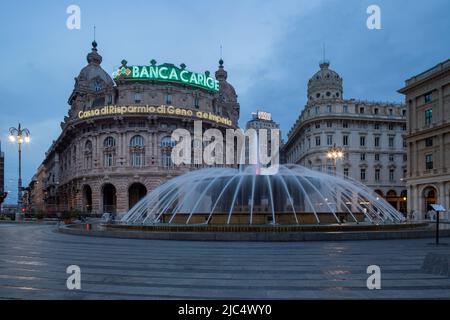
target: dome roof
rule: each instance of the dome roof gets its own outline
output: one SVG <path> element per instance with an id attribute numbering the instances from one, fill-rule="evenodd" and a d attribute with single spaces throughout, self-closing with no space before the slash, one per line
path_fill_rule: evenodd
<path id="1" fill-rule="evenodd" d="M 140 225 L 165 223 L 174 224 L 316 224 L 341 222 L 339 216 L 347 215 L 347 221 L 357 223 L 363 222 L 376 224 L 385 223 L 395 223 L 403 221 L 403 216 L 372 190 L 358 182 L 312 170 L 298 165 L 280 165 L 278 172 L 272 175 L 260 175 L 253 165 L 244 169 L 224 168 L 207 168 L 190 172 L 172 179 L 149 193 L 122 218 L 122 223 Z M 265 220 L 269 215 L 270 221 Z"/>
<path id="2" fill-rule="evenodd" d="M 325 92 L 325 98 L 331 98 L 334 94 L 336 98 L 342 96 L 343 87 L 342 86 L 342 79 L 336 71 L 329 69 L 330 61 L 322 61 L 320 64 L 320 70 L 313 75 L 308 82 L 308 96 L 311 98 L 319 98 Z"/>
<path id="3" fill-rule="evenodd" d="M 225 101 L 222 102 L 237 102 L 237 96 L 236 92 L 234 88 L 231 84 L 227 82 L 227 71 L 225 70 L 223 64 L 224 62 L 221 58 L 219 61 L 219 69 L 215 72 L 215 76 L 216 78 L 219 82 L 219 89 L 221 98 Z"/>
<path id="4" fill-rule="evenodd" d="M 79 75 L 76 79 L 75 87 L 90 87 L 93 80 L 103 82 L 103 86 L 113 86 L 114 82 L 110 76 L 100 65 L 102 61 L 102 57 L 98 54 L 97 49 L 97 44 L 94 40 L 92 43 L 92 51 L 87 55 L 87 59 L 88 65 L 81 70 Z"/>

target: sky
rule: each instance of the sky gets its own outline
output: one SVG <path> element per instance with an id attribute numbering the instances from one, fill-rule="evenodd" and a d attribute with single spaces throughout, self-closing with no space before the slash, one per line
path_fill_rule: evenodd
<path id="1" fill-rule="evenodd" d="M 342 75 L 344 88 L 344 98 L 382 101 L 403 102 L 403 96 L 396 92 L 407 79 L 445 60 L 450 58 L 450 2 L 446 0 L 409 1 L 391 0 L 280 0 L 276 1 L 242 0 L 217 1 L 213 0 L 129 1 L 74 0 L 70 1 L 26 1 L 16 0 L 3 3 L 0 13 L 0 59 L 2 63 L 0 81 L 0 138 L 6 164 L 5 173 L 6 189 L 10 193 L 5 203 L 16 203 L 17 197 L 18 160 L 17 145 L 7 141 L 8 129 L 20 123 L 31 131 L 32 141 L 23 147 L 23 182 L 28 184 L 51 144 L 61 132 L 60 124 L 68 110 L 68 99 L 73 89 L 74 79 L 86 64 L 86 54 L 90 52 L 95 25 L 99 52 L 103 58 L 102 67 L 111 74 L 124 58 L 132 65 L 148 64 L 151 59 L 177 64 L 185 63 L 192 71 L 216 71 L 221 52 L 228 72 L 228 80 L 236 89 L 241 109 L 240 126 L 244 127 L 252 112 L 258 109 L 271 112 L 274 120 L 280 123 L 284 138 L 306 104 L 307 81 L 318 69 L 325 45 L 325 58 L 331 62 L 330 68 Z M 374 4 L 378 5 L 381 13 L 381 29 L 369 30 L 365 22 L 368 18 L 367 7 Z M 71 30 L 65 25 L 69 15 L 66 11 L 69 5 L 78 5 L 81 10 L 81 28 Z"/>

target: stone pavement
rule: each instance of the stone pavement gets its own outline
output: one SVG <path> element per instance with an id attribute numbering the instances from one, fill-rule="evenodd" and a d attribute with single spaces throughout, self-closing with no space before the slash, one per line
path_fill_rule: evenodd
<path id="1" fill-rule="evenodd" d="M 76 236 L 57 233 L 54 226 L 40 225 L 0 224 L 0 299 L 7 299 L 218 299 L 322 299 L 441 298 L 450 299 L 450 277 L 425 273 L 420 269 L 427 253 L 450 254 L 450 245 L 437 247 L 430 245 L 433 239 L 329 242 L 202 242 L 99 238 Z M 375 264 L 381 267 L 381 290 L 368 290 L 366 286 L 366 266 Z M 67 290 L 66 285 L 66 267 L 74 264 L 81 267 L 81 290 Z M 447 237 L 443 242 L 450 242 Z"/>

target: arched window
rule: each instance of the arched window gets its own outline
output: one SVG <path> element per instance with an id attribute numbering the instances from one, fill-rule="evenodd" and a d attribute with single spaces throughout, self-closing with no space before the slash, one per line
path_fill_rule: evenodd
<path id="1" fill-rule="evenodd" d="M 176 141 L 171 138 L 170 136 L 165 136 L 167 137 L 162 138 L 161 143 L 161 147 L 174 147 L 176 145 Z"/>
<path id="2" fill-rule="evenodd" d="M 110 137 L 105 138 L 104 143 L 104 147 L 107 148 L 114 147 L 115 145 L 115 139 L 113 137 L 109 136 Z"/>
<path id="3" fill-rule="evenodd" d="M 85 143 L 84 148 L 84 165 L 85 169 L 92 169 L 92 142 L 89 140 L 88 139 Z"/>
<path id="4" fill-rule="evenodd" d="M 92 152 L 92 142 L 89 140 L 87 140 L 85 144 L 85 152 Z"/>
<path id="5" fill-rule="evenodd" d="M 169 136 L 167 136 L 161 139 L 161 156 L 162 166 L 166 168 L 170 168 L 173 167 L 172 159 L 171 158 L 171 154 L 172 148 L 176 145 L 176 141 L 175 141 Z"/>
<path id="6" fill-rule="evenodd" d="M 144 145 L 144 139 L 141 135 L 136 135 L 131 138 L 130 142 L 131 158 L 131 163 L 133 167 L 140 167 L 144 165 L 144 154 L 145 150 Z"/>
<path id="7" fill-rule="evenodd" d="M 110 136 L 106 138 L 105 138 L 103 146 L 104 145 L 105 150 L 104 151 L 104 166 L 109 167 L 113 166 L 114 165 L 115 157 L 115 150 L 114 148 L 116 144 L 115 139 Z"/>
<path id="8" fill-rule="evenodd" d="M 133 136 L 130 142 L 130 145 L 133 147 L 143 147 L 144 145 L 144 139 L 143 137 L 139 135 L 134 135 L 136 136 Z"/>

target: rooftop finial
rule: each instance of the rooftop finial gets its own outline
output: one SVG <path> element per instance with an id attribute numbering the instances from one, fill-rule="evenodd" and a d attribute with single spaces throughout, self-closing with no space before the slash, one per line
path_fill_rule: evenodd
<path id="1" fill-rule="evenodd" d="M 322 59 L 319 63 L 321 69 L 325 69 L 329 67 L 330 63 L 326 58 L 326 54 L 325 43 L 323 43 L 322 48 Z"/>
<path id="2" fill-rule="evenodd" d="M 224 64 L 222 53 L 222 45 L 220 45 L 220 57 L 219 64 L 219 68 L 223 68 L 223 62 Z"/>
<path id="3" fill-rule="evenodd" d="M 96 50 L 97 46 L 96 37 L 96 27 L 94 24 L 93 30 L 94 28 L 93 32 L 94 30 L 94 39 L 92 43 L 93 49 L 94 50 Z"/>

